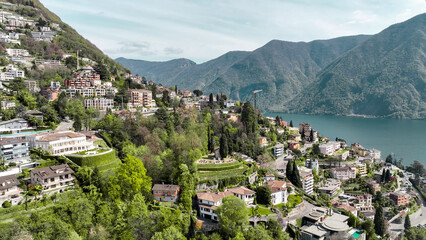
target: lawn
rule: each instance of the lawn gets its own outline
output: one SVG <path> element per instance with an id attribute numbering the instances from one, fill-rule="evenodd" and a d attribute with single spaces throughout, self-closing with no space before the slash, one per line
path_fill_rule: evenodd
<path id="1" fill-rule="evenodd" d="M 262 216 L 269 215 L 274 215 L 276 214 L 272 212 L 271 213 L 270 208 L 269 208 L 263 205 L 256 205 L 258 206 L 257 213 Z M 254 206 L 253 208 L 249 208 L 249 216 L 255 216 L 256 214 L 256 209 Z"/>
<path id="2" fill-rule="evenodd" d="M 108 148 L 108 146 L 103 139 L 101 139 L 96 141 L 95 140 L 94 144 L 99 146 L 100 147 L 104 148 Z"/>
<path id="3" fill-rule="evenodd" d="M 244 173 L 248 168 L 247 166 L 242 166 L 244 167 L 218 171 L 212 171 L 200 172 L 198 173 L 200 178 L 200 179 L 215 178 L 219 179 L 224 178 L 230 177 L 232 176 L 243 175 Z"/>
<path id="4" fill-rule="evenodd" d="M 290 195 L 288 198 L 288 203 L 292 205 L 290 206 L 294 206 L 302 202 L 302 200 L 301 196 L 295 195 Z"/>

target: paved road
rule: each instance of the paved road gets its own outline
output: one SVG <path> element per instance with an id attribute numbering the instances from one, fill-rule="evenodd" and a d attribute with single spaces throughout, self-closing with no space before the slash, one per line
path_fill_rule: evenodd
<path id="1" fill-rule="evenodd" d="M 70 130 L 71 127 L 72 129 L 72 126 L 73 122 L 71 121 L 69 122 L 61 122 L 57 128 L 56 127 L 55 131 L 63 131 Z"/>

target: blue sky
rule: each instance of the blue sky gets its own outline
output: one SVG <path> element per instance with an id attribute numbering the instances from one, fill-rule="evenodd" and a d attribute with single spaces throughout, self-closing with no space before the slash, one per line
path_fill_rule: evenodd
<path id="1" fill-rule="evenodd" d="M 273 39 L 292 41 L 309 41 L 317 39 L 327 39 L 341 36 L 363 34 L 374 34 L 395 23 L 401 22 L 426 11 L 426 0 L 256 0 L 157 0 L 153 1 L 141 0 L 40 0 L 44 5 L 59 16 L 86 38 L 95 44 L 112 58 L 123 57 L 154 61 L 162 61 L 178 58 L 188 58 L 198 63 L 213 59 L 231 50 L 253 50 Z"/>

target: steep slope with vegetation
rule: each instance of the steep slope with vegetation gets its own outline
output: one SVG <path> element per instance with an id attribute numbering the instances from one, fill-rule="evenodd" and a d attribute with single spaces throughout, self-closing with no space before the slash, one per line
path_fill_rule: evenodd
<path id="1" fill-rule="evenodd" d="M 319 76 L 319 80 L 308 87 L 290 103 L 289 109 L 293 112 L 301 112 L 317 114 L 335 114 L 352 115 L 350 114 L 384 117 L 420 119 L 426 119 L 426 14 L 422 14 L 402 23 L 393 25 L 379 33 L 373 36 L 362 44 L 328 66 Z"/>

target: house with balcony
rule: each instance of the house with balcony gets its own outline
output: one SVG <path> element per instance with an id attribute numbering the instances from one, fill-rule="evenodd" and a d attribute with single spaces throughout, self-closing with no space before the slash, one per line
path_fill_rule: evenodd
<path id="1" fill-rule="evenodd" d="M 373 196 L 370 194 L 364 194 L 362 195 L 358 195 L 357 197 L 357 201 L 354 205 L 356 209 L 363 212 L 366 211 L 370 211 L 374 210 L 372 203 Z"/>
<path id="2" fill-rule="evenodd" d="M 346 167 L 336 168 L 332 168 L 330 172 L 331 172 L 332 177 L 337 179 L 341 181 L 345 181 L 354 178 L 356 178 L 356 168 L 352 166 L 344 166 Z"/>
<path id="3" fill-rule="evenodd" d="M 73 180 L 75 179 L 73 175 L 74 171 L 66 164 L 56 166 L 52 166 L 36 169 L 31 170 L 31 184 L 34 185 L 40 184 L 43 188 L 44 192 L 52 193 L 57 192 L 63 192 L 67 188 L 74 185 Z"/>
<path id="4" fill-rule="evenodd" d="M 273 150 L 275 157 L 279 157 L 283 155 L 284 151 L 284 145 L 280 143 L 276 145 L 273 148 Z"/>
<path id="5" fill-rule="evenodd" d="M 155 201 L 156 200 L 160 202 L 173 202 L 173 203 L 177 201 L 179 192 L 180 190 L 180 186 L 178 185 L 166 184 L 162 183 L 164 184 L 154 184 L 152 190 Z"/>
<path id="6" fill-rule="evenodd" d="M 288 196 L 286 182 L 284 181 L 271 180 L 264 183 L 265 186 L 269 186 L 269 187 L 271 190 L 271 201 L 273 205 L 281 204 L 282 203 L 286 204 Z"/>
<path id="7" fill-rule="evenodd" d="M 301 167 L 299 170 L 300 178 L 302 183 L 303 189 L 307 194 L 313 194 L 313 184 L 314 182 L 313 177 L 312 170 L 307 168 Z"/>
<path id="8" fill-rule="evenodd" d="M 94 149 L 95 147 L 92 142 L 86 140 L 86 136 L 83 134 L 70 131 L 64 131 L 62 132 L 54 132 L 42 133 L 28 136 L 30 143 L 30 148 L 41 148 L 46 151 L 50 152 L 53 155 L 65 155 L 88 150 Z"/>
<path id="9" fill-rule="evenodd" d="M 255 192 L 243 186 L 234 188 L 226 189 L 225 188 L 224 192 L 217 192 L 213 193 L 209 192 L 197 192 L 197 202 L 199 206 L 199 215 L 204 218 L 210 219 L 214 221 L 218 221 L 219 220 L 217 215 L 214 211 L 222 204 L 222 200 L 224 197 L 233 195 L 243 200 L 248 206 L 254 203 Z"/>
<path id="10" fill-rule="evenodd" d="M 11 163 L 15 163 L 19 162 L 22 163 L 26 162 L 30 160 L 29 145 L 29 141 L 24 139 L 16 138 L 4 138 L 0 140 L 0 156 L 5 160 L 7 164 Z"/>
<path id="11" fill-rule="evenodd" d="M 394 201 L 395 205 L 400 206 L 404 206 L 409 204 L 410 195 L 407 194 L 402 192 L 392 192 L 389 194 L 389 198 Z"/>
<path id="12" fill-rule="evenodd" d="M 30 126 L 28 121 L 22 118 L 16 118 L 6 121 L 0 122 L 0 133 L 4 132 L 19 133 L 25 130 L 36 129 Z"/>
<path id="13" fill-rule="evenodd" d="M 20 183 L 17 178 L 16 174 L 12 175 L 2 176 L 0 178 L 0 204 L 7 200 L 13 204 L 16 204 L 19 199 L 20 193 L 22 190 L 18 187 Z"/>
<path id="14" fill-rule="evenodd" d="M 265 137 L 258 137 L 258 139 L 260 146 L 267 146 L 268 144 L 267 138 Z"/>
<path id="15" fill-rule="evenodd" d="M 142 106 L 151 107 L 152 105 L 152 92 L 148 90 L 142 89 L 130 89 L 128 90 L 129 96 L 129 104 L 128 102 L 129 107 L 133 108 L 144 107 Z"/>
<path id="16" fill-rule="evenodd" d="M 339 180 L 331 178 L 327 179 L 325 184 L 321 187 L 318 188 L 318 191 L 322 193 L 324 193 L 330 196 L 331 197 L 335 195 L 338 191 L 340 189 L 341 183 Z"/>

